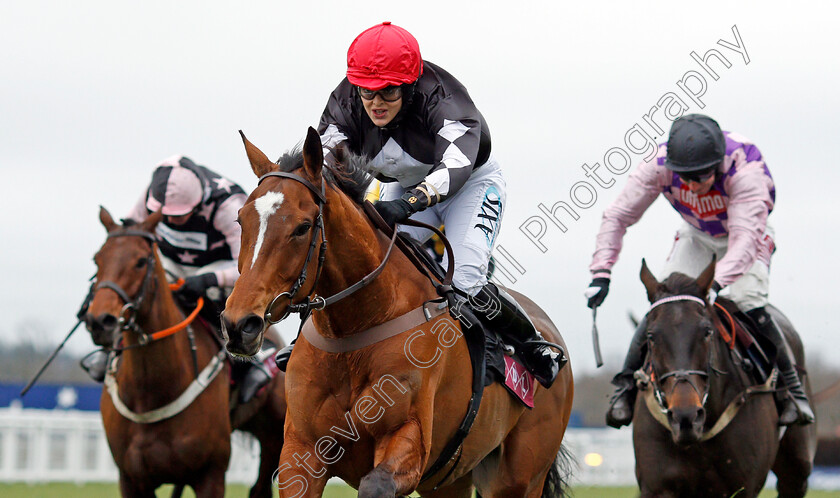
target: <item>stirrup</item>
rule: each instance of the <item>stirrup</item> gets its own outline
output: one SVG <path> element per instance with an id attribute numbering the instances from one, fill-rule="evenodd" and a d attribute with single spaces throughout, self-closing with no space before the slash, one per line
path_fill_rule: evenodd
<path id="1" fill-rule="evenodd" d="M 266 371 L 262 364 L 252 362 L 240 383 L 239 396 L 239 401 L 242 405 L 248 402 L 271 380 L 271 375 Z"/>
<path id="2" fill-rule="evenodd" d="M 789 393 L 781 403 L 778 423 L 780 426 L 801 425 L 807 425 L 815 422 L 815 418 L 814 414 L 807 400 L 800 399 Z"/>
<path id="3" fill-rule="evenodd" d="M 98 383 L 103 383 L 107 371 L 109 354 L 102 349 L 91 352 L 80 360 L 80 365 L 92 379 Z"/>
<path id="4" fill-rule="evenodd" d="M 623 426 L 629 425 L 632 421 L 634 409 L 634 405 L 637 392 L 636 387 L 624 386 L 618 388 L 611 397 L 610 402 L 610 406 L 606 415 L 606 425 L 617 429 Z"/>
<path id="5" fill-rule="evenodd" d="M 285 372 L 294 346 L 294 342 L 285 347 L 279 350 L 276 354 L 274 359 L 276 365 L 279 370 Z"/>
<path id="6" fill-rule="evenodd" d="M 526 367 L 542 385 L 546 388 L 550 388 L 560 371 L 567 362 L 565 352 L 561 347 L 559 352 L 552 351 L 551 347 L 541 342 L 531 341 L 527 341 L 521 344 L 520 355 Z"/>

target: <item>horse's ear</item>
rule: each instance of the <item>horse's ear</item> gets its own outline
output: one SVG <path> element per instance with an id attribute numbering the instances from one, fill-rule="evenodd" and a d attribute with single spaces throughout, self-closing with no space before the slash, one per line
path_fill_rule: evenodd
<path id="1" fill-rule="evenodd" d="M 150 233 L 154 234 L 156 225 L 162 220 L 163 216 L 162 211 L 158 210 L 157 212 L 153 213 L 146 218 L 139 226 L 139 228 Z"/>
<path id="2" fill-rule="evenodd" d="M 239 130 L 241 136 L 246 150 L 246 153 L 254 173 L 259 178 L 271 171 L 275 168 L 275 164 L 259 149 L 250 142 L 245 136 L 243 132 Z"/>
<path id="3" fill-rule="evenodd" d="M 119 226 L 113 219 L 111 215 L 106 208 L 100 205 L 100 210 L 99 217 L 100 221 L 105 228 L 108 233 L 118 228 Z"/>
<path id="4" fill-rule="evenodd" d="M 642 262 L 642 266 L 641 270 L 640 275 L 641 280 L 645 287 L 647 292 L 648 298 L 651 303 L 655 301 L 655 297 L 656 293 L 659 283 L 652 273 L 649 269 L 644 258 L 643 258 Z"/>
<path id="5" fill-rule="evenodd" d="M 706 296 L 708 293 L 714 280 L 715 271 L 716 265 L 716 255 L 713 255 L 710 264 L 703 271 L 697 279 L 697 283 L 701 290 L 703 296 Z"/>
<path id="6" fill-rule="evenodd" d="M 314 128 L 309 127 L 303 149 L 304 169 L 310 178 L 317 181 L 320 177 L 323 163 L 323 150 L 320 135 Z"/>

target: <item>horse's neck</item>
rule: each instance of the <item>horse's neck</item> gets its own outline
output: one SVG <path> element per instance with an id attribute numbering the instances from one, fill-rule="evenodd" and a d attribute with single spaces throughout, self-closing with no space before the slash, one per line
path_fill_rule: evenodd
<path id="1" fill-rule="evenodd" d="M 356 333 L 397 317 L 421 305 L 425 301 L 436 296 L 429 281 L 415 268 L 398 248 L 394 247 L 387 263 L 382 271 L 370 284 L 342 300 L 331 305 L 321 312 L 316 312 L 313 318 L 319 330 L 326 335 L 340 337 Z M 328 297 L 353 285 L 379 266 L 387 251 L 390 240 L 374 228 L 358 206 L 343 195 L 334 195 L 329 199 L 328 208 L 325 212 L 325 234 L 331 242 L 317 290 L 318 295 Z"/>

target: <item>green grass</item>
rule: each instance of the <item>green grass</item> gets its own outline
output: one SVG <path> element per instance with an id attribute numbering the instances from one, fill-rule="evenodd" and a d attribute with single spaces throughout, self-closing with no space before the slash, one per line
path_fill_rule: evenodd
<path id="1" fill-rule="evenodd" d="M 110 498 L 119 497 L 118 485 L 114 484 L 93 484 L 77 485 L 70 483 L 58 483 L 31 485 L 20 483 L 11 484 L 5 483 L 0 483 L 0 495 L 4 498 Z M 633 487 L 612 488 L 608 487 L 588 487 L 580 486 L 573 489 L 574 498 L 634 498 L 638 496 L 637 488 Z M 327 487 L 324 497 L 329 498 L 349 498 L 357 496 L 354 489 L 344 486 L 331 486 Z M 248 490 L 247 486 L 231 485 L 227 487 L 226 497 L 247 497 Z M 806 498 L 840 498 L 840 491 L 810 491 Z M 165 486 L 158 490 L 157 497 L 162 498 L 171 496 L 171 486 Z M 761 493 L 760 498 L 769 498 L 777 496 L 773 490 L 766 490 Z M 184 498 L 195 498 L 189 487 L 184 494 Z"/>

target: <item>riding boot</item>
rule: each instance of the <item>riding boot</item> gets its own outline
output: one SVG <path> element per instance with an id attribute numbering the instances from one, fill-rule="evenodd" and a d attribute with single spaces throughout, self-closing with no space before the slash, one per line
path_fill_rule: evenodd
<path id="1" fill-rule="evenodd" d="M 275 356 L 275 363 L 279 370 L 285 372 L 296 340 L 293 340 L 289 345 L 284 347 L 277 352 Z"/>
<path id="2" fill-rule="evenodd" d="M 757 324 L 760 332 L 772 342 L 777 351 L 776 362 L 782 381 L 785 385 L 789 394 L 782 402 L 779 417 L 779 425 L 806 425 L 814 422 L 815 416 L 788 351 L 788 347 L 782 334 L 775 322 L 763 306 L 749 311 L 748 314 Z"/>
<path id="3" fill-rule="evenodd" d="M 481 320 L 513 342 L 521 359 L 526 367 L 543 386 L 547 388 L 551 386 L 560 370 L 568 362 L 562 347 L 559 352 L 553 351 L 551 346 L 547 345 L 541 334 L 537 331 L 527 314 L 512 297 L 493 283 L 488 283 L 474 296 L 469 300 Z"/>
<path id="4" fill-rule="evenodd" d="M 646 316 L 638 325 L 630 344 L 629 350 L 625 359 L 623 369 L 610 381 L 617 388 L 610 400 L 610 406 L 606 415 L 606 424 L 612 427 L 617 428 L 631 424 L 637 392 L 637 388 L 633 374 L 643 366 L 646 341 Z"/>
<path id="5" fill-rule="evenodd" d="M 239 391 L 239 403 L 244 404 L 250 401 L 262 387 L 266 385 L 271 379 L 271 375 L 260 361 L 253 360 L 247 365 L 247 370 L 242 378 Z"/>
<path id="6" fill-rule="evenodd" d="M 103 350 L 96 350 L 82 358 L 80 365 L 88 374 L 92 379 L 98 383 L 103 383 L 108 365 L 108 353 Z"/>

